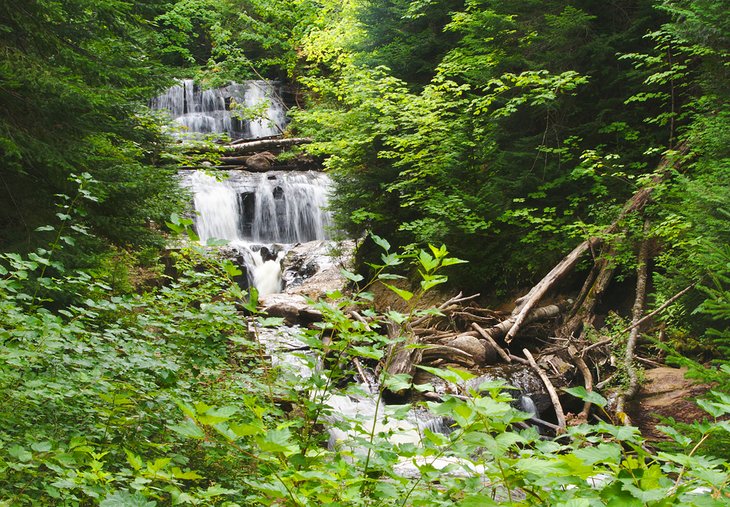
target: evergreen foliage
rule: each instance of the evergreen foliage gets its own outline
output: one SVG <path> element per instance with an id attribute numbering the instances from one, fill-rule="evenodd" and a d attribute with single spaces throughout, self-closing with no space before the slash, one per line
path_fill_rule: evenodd
<path id="1" fill-rule="evenodd" d="M 54 1 L 34 0 L 26 2 L 3 1 L 0 5 L 1 33 L 0 80 L 3 84 L 0 99 L 0 134 L 2 173 L 2 207 L 0 213 L 0 244 L 18 246 L 36 241 L 32 233 L 35 227 L 49 222 L 56 194 L 70 194 L 69 175 L 87 172 L 93 176 L 97 201 L 88 205 L 87 223 L 108 240 L 119 244 L 151 242 L 157 236 L 148 229 L 148 221 L 162 219 L 170 213 L 176 191 L 169 170 L 159 166 L 164 153 L 164 146 L 158 126 L 144 110 L 144 104 L 163 81 L 165 74 L 153 54 L 148 51 L 151 41 L 150 20 L 162 9 L 162 2 L 155 0 L 140 2 L 117 0 L 90 3 L 83 0 Z"/>

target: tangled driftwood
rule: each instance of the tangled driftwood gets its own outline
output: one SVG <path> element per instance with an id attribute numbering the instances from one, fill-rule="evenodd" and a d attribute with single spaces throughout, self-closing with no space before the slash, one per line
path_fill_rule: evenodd
<path id="1" fill-rule="evenodd" d="M 551 346 L 547 347 L 570 363 L 580 376 L 587 391 L 606 385 L 606 379 L 595 383 L 601 372 L 599 366 L 613 361 L 609 349 L 602 348 L 611 344 L 616 336 L 592 344 L 587 337 L 587 330 L 593 328 L 597 306 L 613 278 L 615 247 L 608 239 L 624 234 L 624 220 L 631 215 L 642 215 L 655 189 L 669 173 L 678 157 L 686 153 L 686 146 L 662 160 L 650 184 L 636 192 L 625 204 L 616 220 L 599 235 L 588 238 L 579 244 L 523 296 L 515 300 L 514 309 L 509 315 L 479 307 L 470 302 L 477 296 L 463 297 L 460 293 L 440 306 L 438 316 L 428 315 L 415 320 L 405 327 L 392 325 L 388 336 L 399 339 L 391 348 L 385 360 L 387 372 L 412 374 L 417 364 L 442 365 L 452 364 L 472 368 L 477 368 L 496 362 L 529 364 L 539 374 L 551 396 L 560 428 L 565 427 L 566 421 L 557 392 L 539 362 L 548 353 L 544 348 L 537 360 L 527 348 L 522 347 L 522 357 L 508 350 L 512 342 L 524 340 L 531 335 L 530 326 L 540 323 L 549 323 Z M 614 409 L 621 420 L 628 421 L 623 415 L 626 403 L 637 390 L 638 383 L 635 364 L 635 351 L 642 325 L 692 288 L 692 284 L 649 315 L 644 316 L 648 262 L 650 253 L 647 221 L 644 238 L 639 250 L 636 295 L 630 326 L 620 332 L 618 338 L 629 332 L 624 360 L 629 380 L 628 388 L 618 393 L 618 404 Z M 589 252 L 593 253 L 595 261 L 575 301 L 567 299 L 557 304 L 538 306 L 548 293 L 554 293 L 559 281 L 571 272 L 581 258 Z M 575 421 L 587 420 L 592 406 L 587 401 L 578 415 L 571 417 Z"/>

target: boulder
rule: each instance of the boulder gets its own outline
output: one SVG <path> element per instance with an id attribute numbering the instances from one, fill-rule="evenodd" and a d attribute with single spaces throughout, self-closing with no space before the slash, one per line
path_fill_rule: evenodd
<path id="1" fill-rule="evenodd" d="M 319 321 L 322 319 L 321 313 L 310 306 L 306 298 L 300 295 L 279 293 L 262 296 L 259 300 L 259 305 L 266 314 L 272 317 L 280 317 L 284 319 L 287 324 L 291 325 Z"/>
<path id="2" fill-rule="evenodd" d="M 273 165 L 276 160 L 276 156 L 272 152 L 264 151 L 266 152 L 257 153 L 247 158 L 244 165 L 251 171 L 262 172 L 268 171 Z"/>

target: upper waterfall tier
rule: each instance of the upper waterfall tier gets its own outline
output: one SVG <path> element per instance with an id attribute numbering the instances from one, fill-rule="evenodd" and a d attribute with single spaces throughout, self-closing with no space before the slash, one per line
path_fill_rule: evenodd
<path id="1" fill-rule="evenodd" d="M 188 133 L 195 134 L 226 133 L 234 138 L 258 138 L 281 134 L 287 122 L 285 108 L 278 89 L 273 83 L 261 80 L 247 81 L 241 84 L 234 83 L 222 88 L 203 90 L 190 79 L 185 79 L 149 102 L 152 109 L 169 111 L 175 123 L 182 127 L 184 136 Z M 241 119 L 254 116 L 258 119 L 251 120 Z"/>

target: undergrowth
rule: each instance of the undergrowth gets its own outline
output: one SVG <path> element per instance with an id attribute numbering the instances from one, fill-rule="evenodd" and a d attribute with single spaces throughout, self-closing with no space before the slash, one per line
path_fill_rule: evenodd
<path id="1" fill-rule="evenodd" d="M 192 242 L 173 254 L 176 276 L 140 295 L 123 295 L 87 272 L 68 270 L 55 259 L 75 221 L 74 204 L 88 197 L 80 180 L 81 193 L 70 201 L 51 247 L 29 255 L 1 254 L 0 291 L 0 506 L 42 505 L 124 507 L 166 505 L 240 505 L 345 506 L 370 505 L 457 506 L 521 505 L 594 506 L 728 505 L 729 464 L 702 451 L 710 435 L 730 429 L 723 417 L 730 412 L 730 397 L 720 391 L 702 404 L 712 419 L 693 429 L 692 439 L 669 427 L 663 429 L 678 445 L 673 452 L 651 452 L 636 428 L 602 424 L 574 426 L 556 438 L 548 438 L 531 427 L 520 426 L 529 416 L 513 408 L 508 386 L 491 382 L 467 392 L 469 373 L 450 369 L 428 369 L 469 396 L 443 395 L 441 401 L 422 402 L 419 407 L 380 404 L 385 389 L 433 390 L 429 385 L 413 386 L 409 375 L 387 375 L 388 350 L 399 343 L 408 348 L 409 322 L 424 315 L 415 302 L 431 289 L 447 280 L 443 269 L 458 262 L 442 247 L 407 255 L 392 253 L 386 240 L 373 238 L 383 251 L 372 280 L 344 271 L 355 287 L 351 294 L 333 293 L 315 305 L 324 321 L 299 335 L 303 345 L 297 354 L 304 371 L 272 367 L 268 356 L 277 353 L 260 338 L 263 327 L 282 324 L 257 312 L 255 291 L 248 295 L 233 280 L 239 269 Z M 377 313 L 372 307 L 371 283 L 384 283 L 407 302 L 408 311 Z M 392 286 L 390 268 L 412 260 L 423 278 L 416 294 Z M 416 409 L 453 420 L 450 434 L 438 433 L 413 422 Z M 353 382 L 354 359 L 375 368 L 377 380 L 373 393 Z M 335 400 L 372 401 L 375 414 L 350 415 L 334 409 Z M 174 216 L 169 225 L 178 232 L 191 234 L 191 221 Z M 340 441 L 329 442 L 328 428 L 337 428 Z M 53 294 L 65 294 L 67 303 L 59 306 Z"/>

